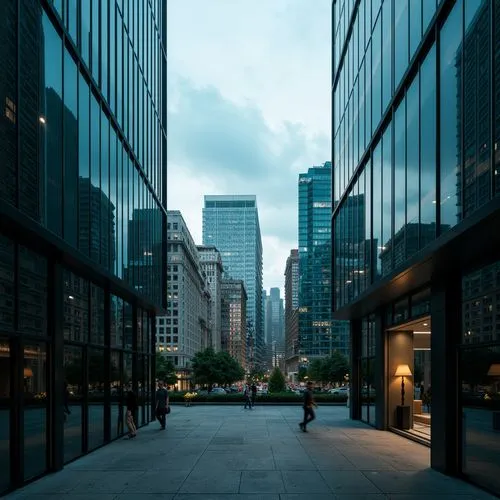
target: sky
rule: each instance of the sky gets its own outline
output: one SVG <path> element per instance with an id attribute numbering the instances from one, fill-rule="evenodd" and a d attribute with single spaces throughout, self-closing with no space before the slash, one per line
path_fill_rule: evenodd
<path id="1" fill-rule="evenodd" d="M 202 220 L 203 196 L 207 194 L 256 194 L 263 247 L 263 288 L 278 287 L 283 291 L 286 260 L 292 248 L 297 248 L 298 228 L 297 174 L 331 159 L 331 0 L 168 0 L 167 56 L 168 118 L 168 210 L 180 210 L 196 243 L 202 244 Z"/>

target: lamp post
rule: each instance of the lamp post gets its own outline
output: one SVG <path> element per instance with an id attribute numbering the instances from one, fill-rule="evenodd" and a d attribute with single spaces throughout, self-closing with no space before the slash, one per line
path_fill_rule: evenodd
<path id="1" fill-rule="evenodd" d="M 399 364 L 394 375 L 396 377 L 401 377 L 401 405 L 398 405 L 396 409 L 396 415 L 397 427 L 400 429 L 410 429 L 410 406 L 405 405 L 405 377 L 411 377 L 412 373 L 408 364 Z"/>

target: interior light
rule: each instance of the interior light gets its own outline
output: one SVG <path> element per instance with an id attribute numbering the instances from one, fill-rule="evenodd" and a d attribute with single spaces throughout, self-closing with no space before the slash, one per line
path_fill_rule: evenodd
<path id="1" fill-rule="evenodd" d="M 46 119 L 45 117 L 41 115 L 39 118 L 40 123 L 45 124 L 46 124 Z"/>
<path id="2" fill-rule="evenodd" d="M 423 326 L 428 326 L 428 323 L 423 323 Z"/>

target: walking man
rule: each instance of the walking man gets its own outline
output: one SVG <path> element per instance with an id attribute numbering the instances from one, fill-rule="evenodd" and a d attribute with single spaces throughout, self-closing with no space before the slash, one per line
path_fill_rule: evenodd
<path id="1" fill-rule="evenodd" d="M 169 401 L 168 391 L 164 385 L 163 381 L 159 381 L 158 385 L 158 389 L 156 393 L 156 416 L 161 426 L 161 430 L 165 430 L 166 426 L 166 415 L 168 411 Z"/>
<path id="2" fill-rule="evenodd" d="M 311 422 L 311 421 L 315 419 L 315 413 L 313 407 L 317 407 L 316 403 L 315 403 L 313 394 L 312 385 L 313 385 L 311 381 L 308 381 L 306 390 L 304 393 L 304 403 L 303 407 L 304 411 L 304 417 L 303 422 L 300 422 L 299 425 L 300 429 L 304 432 L 307 432 L 307 424 Z"/>
<path id="3" fill-rule="evenodd" d="M 255 384 L 256 383 L 252 383 L 251 390 L 251 399 L 252 407 L 254 407 L 255 403 L 256 396 L 257 392 L 257 388 Z"/>
<path id="4" fill-rule="evenodd" d="M 250 386 L 247 384 L 245 384 L 244 392 L 245 404 L 244 409 L 248 408 L 247 407 L 247 405 L 249 409 L 252 409 L 252 405 L 250 393 Z"/>

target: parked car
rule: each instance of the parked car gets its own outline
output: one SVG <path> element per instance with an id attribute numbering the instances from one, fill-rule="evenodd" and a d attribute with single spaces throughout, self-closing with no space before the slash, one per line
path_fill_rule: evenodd
<path id="1" fill-rule="evenodd" d="M 220 387 L 215 387 L 209 392 L 212 394 L 227 394 L 226 390 L 224 388 Z"/>
<path id="2" fill-rule="evenodd" d="M 349 391 L 349 387 L 345 386 L 341 386 L 343 387 L 339 387 L 331 389 L 330 389 L 329 393 L 333 395 L 348 395 Z"/>

